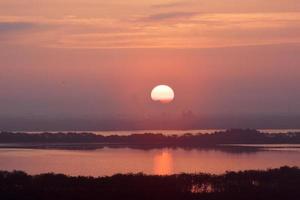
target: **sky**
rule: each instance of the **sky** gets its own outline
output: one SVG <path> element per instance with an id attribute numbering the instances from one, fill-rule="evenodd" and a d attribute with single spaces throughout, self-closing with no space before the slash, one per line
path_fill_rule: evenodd
<path id="1" fill-rule="evenodd" d="M 248 116 L 300 116 L 300 95 L 299 90 L 300 78 L 300 0 L 163 0 L 109 0 L 0 0 L 0 118 L 29 118 L 33 117 L 49 119 L 66 118 L 88 118 L 111 119 L 123 118 L 144 119 L 166 116 L 170 118 L 179 118 L 192 111 L 192 116 Z M 150 100 L 151 89 L 160 84 L 170 85 L 175 90 L 175 100 L 170 105 L 160 105 Z"/>

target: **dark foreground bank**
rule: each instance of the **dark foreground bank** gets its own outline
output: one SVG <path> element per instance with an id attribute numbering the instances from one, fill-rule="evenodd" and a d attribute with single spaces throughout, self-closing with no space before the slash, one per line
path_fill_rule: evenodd
<path id="1" fill-rule="evenodd" d="M 195 174 L 185 174 L 166 176 L 151 176 L 140 174 L 116 175 L 109 177 L 101 177 L 97 178 L 89 177 L 70 177 L 65 175 L 55 174 L 46 174 L 31 176 L 19 171 L 11 172 L 0 171 L 0 199 L 11 200 L 17 199 L 28 200 L 38 199 L 41 200 L 93 200 L 97 199 L 110 200 L 149 200 L 147 199 L 165 200 L 170 199 L 175 200 L 179 199 L 186 200 L 194 199 L 213 200 L 239 199 L 244 200 L 265 200 L 269 199 L 276 200 L 300 199 L 300 169 L 296 168 L 282 167 L 283 168 L 264 171 L 229 172 L 223 175 Z"/>

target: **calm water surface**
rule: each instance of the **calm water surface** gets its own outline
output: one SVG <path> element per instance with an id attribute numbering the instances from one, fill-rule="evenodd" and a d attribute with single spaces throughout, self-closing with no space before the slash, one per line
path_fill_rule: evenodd
<path id="1" fill-rule="evenodd" d="M 106 148 L 94 150 L 60 150 L 38 149 L 14 149 L 4 148 L 0 149 L 0 170 L 22 170 L 32 174 L 36 174 L 49 172 L 62 173 L 70 175 L 101 176 L 112 175 L 118 173 L 133 173 L 142 172 L 148 174 L 157 174 L 161 175 L 185 172 L 194 173 L 194 172 L 221 173 L 229 170 L 233 171 L 251 169 L 262 169 L 279 167 L 284 165 L 300 167 L 300 150 L 299 146 L 282 146 L 268 147 L 262 150 L 238 151 L 229 148 L 225 151 L 216 149 L 195 149 L 191 150 L 177 149 L 163 149 L 143 150 L 124 148 Z M 240 147 L 244 149 L 250 147 Z"/>

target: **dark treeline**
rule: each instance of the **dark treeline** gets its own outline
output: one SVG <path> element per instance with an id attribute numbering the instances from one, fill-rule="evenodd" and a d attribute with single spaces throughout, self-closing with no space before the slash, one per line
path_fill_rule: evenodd
<path id="1" fill-rule="evenodd" d="M 44 133 L 36 134 L 23 133 L 1 132 L 0 135 L 0 143 L 96 143 L 109 144 L 132 145 L 180 146 L 207 146 L 219 144 L 300 144 L 300 133 L 291 133 L 273 134 L 263 133 L 256 130 L 247 129 L 243 130 L 239 129 L 233 129 L 229 130 L 216 132 L 213 134 L 201 134 L 201 133 L 194 135 L 188 133 L 180 136 L 176 135 L 168 135 L 147 133 L 141 134 L 134 134 L 127 136 L 122 136 L 118 135 L 108 136 L 98 135 L 91 133 Z"/>
<path id="2" fill-rule="evenodd" d="M 264 171 L 229 172 L 223 175 L 195 174 L 185 174 L 165 176 L 145 175 L 141 174 L 115 175 L 111 177 L 71 177 L 60 174 L 46 174 L 31 176 L 19 171 L 10 172 L 0 171 L 0 199 L 11 200 L 34 200 L 38 199 L 43 200 L 93 200 L 98 199 L 121 200 L 164 200 L 168 199 L 177 200 L 192 200 L 196 199 L 209 200 L 235 200 L 239 199 L 244 200 L 266 200 L 270 199 L 275 200 L 300 200 L 300 169 L 296 168 L 282 167 L 283 168 Z"/>

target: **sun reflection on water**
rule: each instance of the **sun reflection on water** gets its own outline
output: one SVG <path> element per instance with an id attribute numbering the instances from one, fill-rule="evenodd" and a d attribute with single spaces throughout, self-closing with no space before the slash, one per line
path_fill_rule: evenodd
<path id="1" fill-rule="evenodd" d="M 169 152 L 165 150 L 166 151 L 163 151 L 154 157 L 154 174 L 161 175 L 165 175 L 172 174 L 173 172 L 173 161 L 172 154 Z"/>

